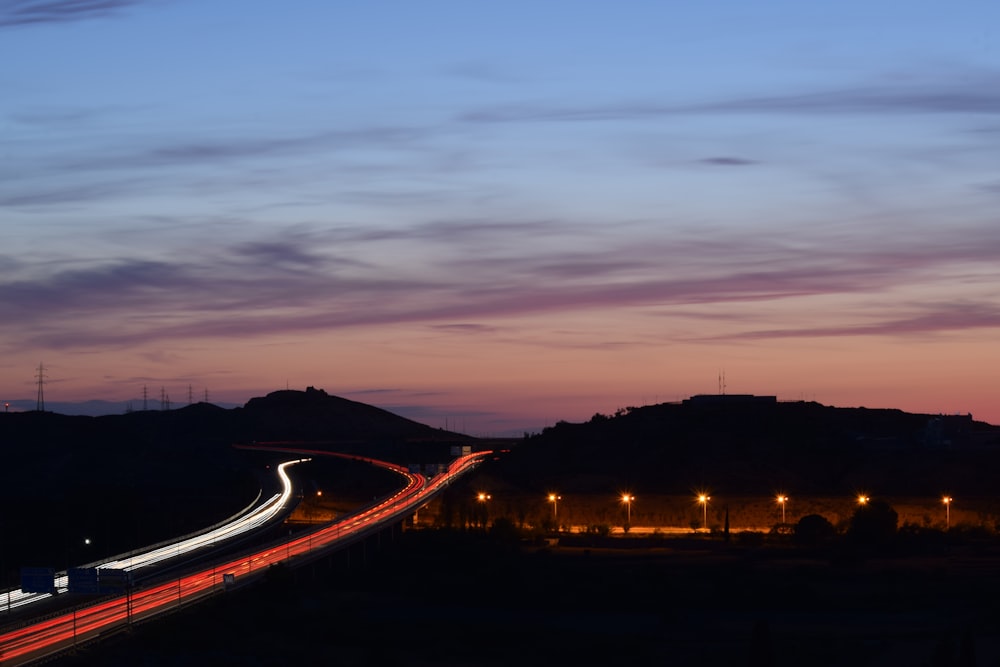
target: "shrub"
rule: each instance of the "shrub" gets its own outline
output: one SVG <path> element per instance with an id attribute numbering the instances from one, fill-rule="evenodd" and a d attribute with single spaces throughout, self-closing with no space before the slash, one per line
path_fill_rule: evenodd
<path id="1" fill-rule="evenodd" d="M 883 501 L 872 501 L 858 507 L 850 521 L 848 533 L 852 540 L 860 544 L 877 545 L 885 545 L 893 539 L 897 532 L 898 514 L 889 504 Z"/>
<path id="2" fill-rule="evenodd" d="M 816 514 L 811 514 L 803 517 L 795 524 L 793 536 L 796 543 L 812 546 L 822 543 L 831 539 L 836 535 L 836 530 L 832 523 L 822 515 Z"/>

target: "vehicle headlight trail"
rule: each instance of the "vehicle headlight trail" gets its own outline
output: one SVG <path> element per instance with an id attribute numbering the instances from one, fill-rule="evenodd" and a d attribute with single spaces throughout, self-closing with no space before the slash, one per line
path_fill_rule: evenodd
<path id="1" fill-rule="evenodd" d="M 131 572 L 206 548 L 211 548 L 225 541 L 254 530 L 266 524 L 285 508 L 293 495 L 293 486 L 286 469 L 293 465 L 311 460 L 307 457 L 283 462 L 277 466 L 277 473 L 282 485 L 282 490 L 248 512 L 224 524 L 202 533 L 157 546 L 126 555 L 120 555 L 93 565 L 99 569 L 119 569 Z M 17 588 L 0 593 L 0 610 L 18 608 L 51 597 L 50 593 L 26 593 Z M 68 590 L 68 576 L 66 572 L 59 572 L 55 579 L 56 592 L 63 593 Z"/>

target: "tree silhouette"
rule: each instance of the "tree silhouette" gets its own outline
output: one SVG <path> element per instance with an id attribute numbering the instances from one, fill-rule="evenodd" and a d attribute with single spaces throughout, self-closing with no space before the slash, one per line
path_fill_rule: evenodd
<path id="1" fill-rule="evenodd" d="M 808 546 L 814 546 L 830 539 L 836 534 L 836 530 L 832 523 L 820 514 L 811 514 L 802 517 L 794 527 L 794 539 L 797 543 Z"/>
<path id="2" fill-rule="evenodd" d="M 898 514 L 886 501 L 875 500 L 859 506 L 850 520 L 848 535 L 859 544 L 886 546 L 897 534 Z"/>

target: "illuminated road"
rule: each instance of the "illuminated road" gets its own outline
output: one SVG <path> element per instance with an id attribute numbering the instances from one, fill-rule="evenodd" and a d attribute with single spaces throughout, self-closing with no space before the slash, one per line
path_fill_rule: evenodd
<path id="1" fill-rule="evenodd" d="M 0 662 L 11 665 L 23 665 L 71 648 L 77 644 L 126 627 L 129 623 L 145 619 L 195 601 L 224 588 L 246 582 L 272 565 L 282 562 L 304 562 L 334 548 L 363 538 L 412 513 L 458 477 L 475 467 L 490 451 L 455 458 L 445 472 L 428 479 L 396 465 L 362 457 L 332 454 L 328 452 L 297 450 L 299 455 L 333 455 L 371 463 L 395 471 L 406 479 L 406 485 L 394 493 L 353 514 L 311 532 L 193 573 L 182 575 L 172 581 L 150 585 L 81 609 L 61 613 L 26 626 L 0 634 Z"/>
<path id="2" fill-rule="evenodd" d="M 263 503 L 250 507 L 247 511 L 225 523 L 203 533 L 147 548 L 148 550 L 114 558 L 92 565 L 99 569 L 119 569 L 132 572 L 204 549 L 209 549 L 235 537 L 244 535 L 265 525 L 284 509 L 292 497 L 293 487 L 285 468 L 310 459 L 297 459 L 282 463 L 276 468 L 283 489 Z M 0 609 L 14 609 L 52 597 L 51 593 L 26 593 L 17 588 L 0 593 Z M 65 593 L 68 589 L 68 577 L 66 572 L 59 572 L 54 580 L 58 593 Z"/>

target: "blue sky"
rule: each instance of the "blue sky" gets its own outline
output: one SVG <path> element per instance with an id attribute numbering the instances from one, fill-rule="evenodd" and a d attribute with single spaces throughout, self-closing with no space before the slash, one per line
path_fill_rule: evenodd
<path id="1" fill-rule="evenodd" d="M 716 390 L 719 368 L 744 392 L 928 411 L 961 411 L 1000 421 L 989 365 L 1000 320 L 1000 6 L 993 2 L 723 2 L 369 3 L 0 1 L 0 310 L 0 392 L 14 401 L 34 397 L 33 370 L 41 360 L 50 368 L 48 393 L 68 399 L 134 400 L 144 387 L 212 387 L 214 396 L 236 403 L 289 383 L 374 402 L 437 426 L 448 415 L 480 433 L 527 429 L 628 405 Z"/>

